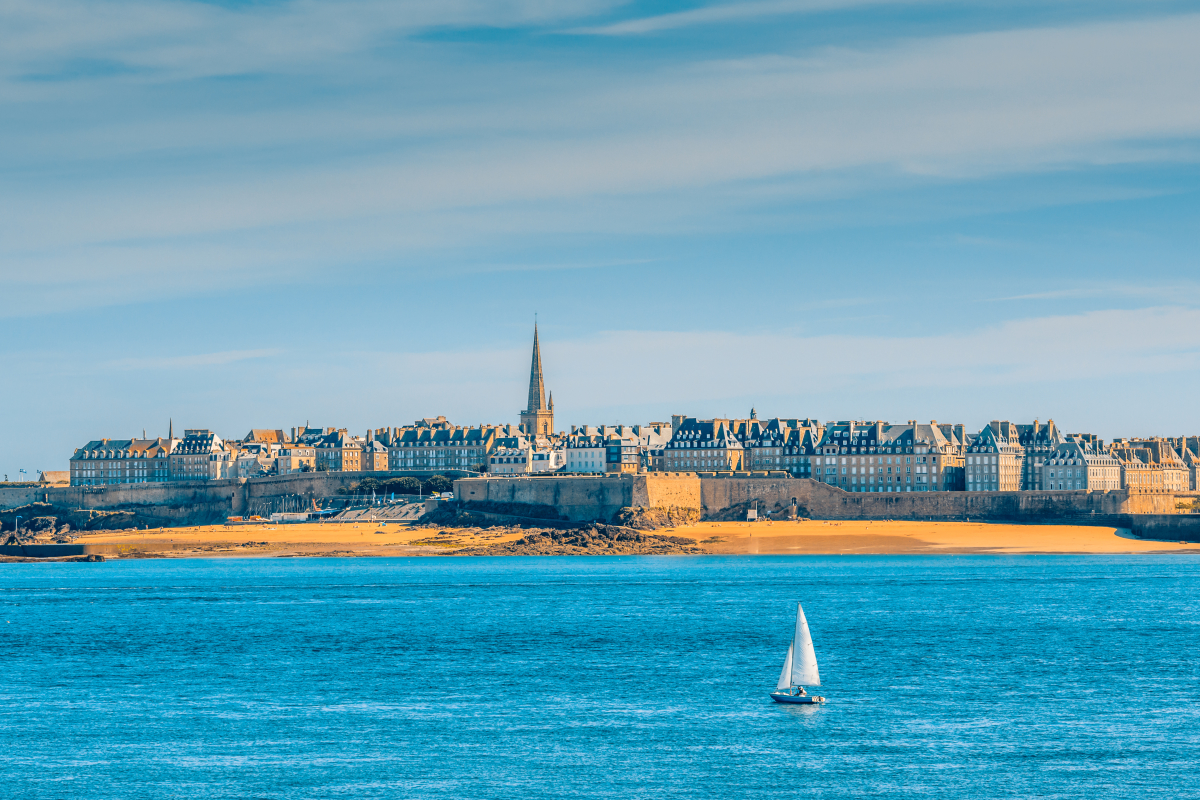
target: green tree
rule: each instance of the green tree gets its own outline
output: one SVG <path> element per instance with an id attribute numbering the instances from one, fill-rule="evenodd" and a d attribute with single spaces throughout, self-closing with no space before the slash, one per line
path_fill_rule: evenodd
<path id="1" fill-rule="evenodd" d="M 435 475 L 424 481 L 424 486 L 425 492 L 429 494 L 453 491 L 453 481 L 443 475 Z"/>

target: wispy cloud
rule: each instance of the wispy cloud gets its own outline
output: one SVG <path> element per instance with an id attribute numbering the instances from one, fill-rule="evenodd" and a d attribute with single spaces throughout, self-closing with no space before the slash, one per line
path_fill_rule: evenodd
<path id="1" fill-rule="evenodd" d="M 1196 304 L 1200 306 L 1200 284 L 1189 282 L 1170 284 L 1163 284 L 1155 282 L 1134 284 L 1097 280 L 1084 284 L 1057 289 L 995 298 L 995 302 L 1030 300 L 1063 300 L 1109 298 L 1124 298 L 1143 302 L 1149 301 Z"/>
<path id="2" fill-rule="evenodd" d="M 818 12 L 879 5 L 920 3 L 920 0 L 762 0 L 758 2 L 732 3 L 713 5 L 682 11 L 637 18 L 598 26 L 588 26 L 569 29 L 566 33 L 609 36 L 639 35 L 700 25 L 754 20 L 765 17 Z"/>
<path id="3" fill-rule="evenodd" d="M 100 364 L 101 369 L 124 371 L 184 369 L 189 368 L 219 366 L 247 360 L 266 358 L 279 355 L 284 351 L 277 349 L 258 349 L 256 350 L 242 350 L 180 356 L 158 357 L 133 357 L 114 360 Z"/>

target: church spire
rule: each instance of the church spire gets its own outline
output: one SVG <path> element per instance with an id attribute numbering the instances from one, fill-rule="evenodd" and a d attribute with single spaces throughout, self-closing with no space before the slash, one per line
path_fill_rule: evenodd
<path id="1" fill-rule="evenodd" d="M 169 420 L 169 427 L 168 440 L 173 439 L 173 418 Z"/>
<path id="2" fill-rule="evenodd" d="M 549 405 L 547 403 L 543 377 L 539 338 L 536 321 L 535 322 L 534 341 L 527 408 L 520 413 L 521 425 L 526 436 L 547 437 L 554 434 L 552 397 Z"/>
<path id="3" fill-rule="evenodd" d="M 531 412 L 546 409 L 546 397 L 544 388 L 541 357 L 537 326 L 535 321 L 535 330 L 528 400 L 527 410 Z"/>

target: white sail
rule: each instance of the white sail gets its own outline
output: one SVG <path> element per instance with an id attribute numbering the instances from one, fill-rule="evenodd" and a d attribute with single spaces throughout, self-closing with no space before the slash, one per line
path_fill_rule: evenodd
<path id="1" fill-rule="evenodd" d="M 809 630 L 802 606 L 798 603 L 794 635 L 792 647 L 793 655 L 791 662 L 790 684 L 800 686 L 813 686 L 820 685 L 820 680 L 817 662 Z"/>
<path id="2" fill-rule="evenodd" d="M 777 690 L 781 691 L 786 690 L 791 688 L 790 678 L 792 669 L 793 653 L 793 649 L 790 643 L 787 654 L 777 685 Z"/>

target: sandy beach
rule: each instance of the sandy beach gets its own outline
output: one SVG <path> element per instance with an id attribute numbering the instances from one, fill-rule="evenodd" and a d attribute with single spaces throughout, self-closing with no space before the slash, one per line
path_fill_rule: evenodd
<path id="1" fill-rule="evenodd" d="M 710 554 L 954 554 L 977 553 L 1010 554 L 1034 553 L 1093 554 L 1144 553 L 1200 553 L 1200 544 L 1137 540 L 1113 528 L 1076 526 L 993 524 L 981 523 L 882 521 L 798 521 L 794 522 L 709 522 L 648 533 L 691 538 Z M 129 532 L 97 532 L 79 536 L 76 543 L 106 546 L 110 556 L 141 557 L 403 556 L 452 554 L 457 550 L 515 541 L 526 533 L 515 529 L 461 529 L 361 522 L 350 524 L 272 524 L 237 526 L 208 526 Z"/>

